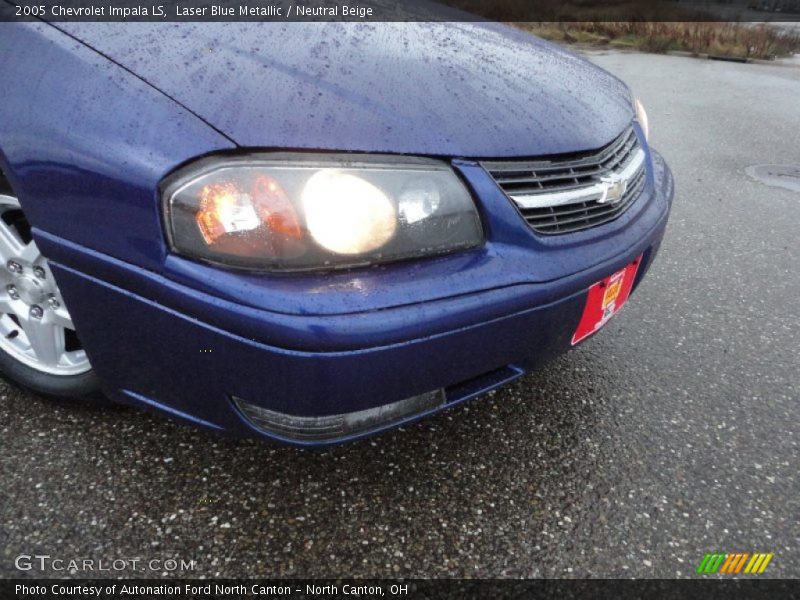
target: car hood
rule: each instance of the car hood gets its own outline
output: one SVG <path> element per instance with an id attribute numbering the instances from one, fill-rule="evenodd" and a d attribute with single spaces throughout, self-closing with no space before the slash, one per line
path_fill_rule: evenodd
<path id="1" fill-rule="evenodd" d="M 498 24 L 441 23 L 59 23 L 59 27 L 154 86 L 242 147 L 308 149 L 419 154 L 478 158 L 544 155 L 597 148 L 614 139 L 633 118 L 628 89 L 621 81 L 583 59 L 529 35 Z"/>

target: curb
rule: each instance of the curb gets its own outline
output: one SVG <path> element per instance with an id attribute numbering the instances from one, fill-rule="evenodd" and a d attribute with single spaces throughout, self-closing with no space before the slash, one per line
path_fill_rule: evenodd
<path id="1" fill-rule="evenodd" d="M 789 68 L 800 68 L 800 63 L 794 64 L 782 62 L 780 58 L 772 60 L 723 56 L 704 53 L 694 53 L 686 51 L 667 51 L 665 55 L 673 56 L 730 62 L 734 62 L 744 64 L 753 64 Z"/>

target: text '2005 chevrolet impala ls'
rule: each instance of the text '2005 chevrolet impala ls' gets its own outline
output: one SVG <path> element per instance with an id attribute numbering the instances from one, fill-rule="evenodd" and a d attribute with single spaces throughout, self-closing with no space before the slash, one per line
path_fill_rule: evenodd
<path id="1" fill-rule="evenodd" d="M 410 23 L 223 24 L 9 23 L 0 25 L 0 167 L 2 171 L 0 367 L 7 377 L 41 394 L 75 399 L 98 394 L 220 431 L 310 445 L 350 440 L 419 418 L 505 384 L 594 334 L 618 312 L 651 266 L 664 233 L 673 194 L 672 174 L 649 144 L 646 111 L 623 82 L 586 61 L 539 39 L 498 24 Z"/>

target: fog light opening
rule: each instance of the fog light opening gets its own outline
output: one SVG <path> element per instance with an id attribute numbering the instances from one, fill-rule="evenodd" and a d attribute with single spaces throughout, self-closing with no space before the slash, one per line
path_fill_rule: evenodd
<path id="1" fill-rule="evenodd" d="M 322 441 L 334 441 L 372 432 L 401 422 L 411 417 L 424 414 L 446 404 L 446 396 L 443 388 L 392 403 L 354 412 L 340 414 L 316 416 L 301 416 L 273 411 L 232 395 L 232 401 L 248 422 L 257 430 L 286 440 L 303 442 Z"/>

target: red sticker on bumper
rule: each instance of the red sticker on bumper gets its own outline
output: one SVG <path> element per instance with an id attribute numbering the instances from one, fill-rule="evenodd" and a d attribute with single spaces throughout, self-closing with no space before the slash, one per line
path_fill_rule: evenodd
<path id="1" fill-rule="evenodd" d="M 641 255 L 624 268 L 596 283 L 589 288 L 586 304 L 581 320 L 572 338 L 572 346 L 588 337 L 603 327 L 622 307 L 629 297 L 642 256 Z"/>

